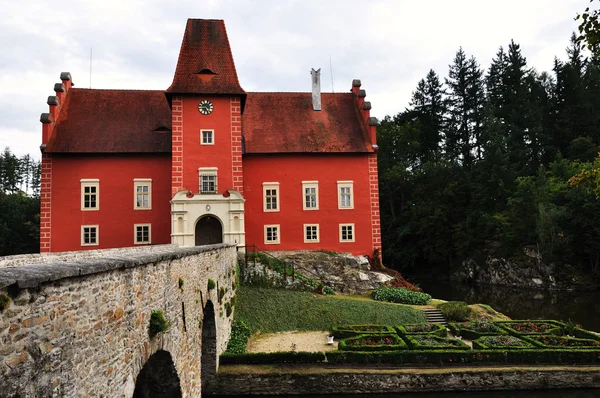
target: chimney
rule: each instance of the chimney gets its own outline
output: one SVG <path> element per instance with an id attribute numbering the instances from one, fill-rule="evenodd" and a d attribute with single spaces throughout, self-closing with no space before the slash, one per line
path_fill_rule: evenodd
<path id="1" fill-rule="evenodd" d="M 320 80 L 320 68 L 317 70 L 311 69 L 312 91 L 312 103 L 314 111 L 321 111 L 321 103 Z"/>

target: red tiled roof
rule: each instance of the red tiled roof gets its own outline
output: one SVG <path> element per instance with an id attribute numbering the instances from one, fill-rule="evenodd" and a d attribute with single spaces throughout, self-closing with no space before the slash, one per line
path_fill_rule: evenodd
<path id="1" fill-rule="evenodd" d="M 223 20 L 188 19 L 172 84 L 166 91 L 170 93 L 240 94 L 245 94 L 239 83 L 228 39 Z"/>
<path id="2" fill-rule="evenodd" d="M 245 153 L 260 153 L 345 152 L 373 152 L 366 130 L 360 117 L 352 93 L 321 93 L 322 111 L 312 111 L 312 93 L 281 93 L 248 93 L 246 107 L 242 117 L 242 123 L 245 140 Z"/>
<path id="3" fill-rule="evenodd" d="M 111 90 L 81 89 L 70 89 L 51 138 L 44 152 L 99 153 L 126 152 L 131 153 L 171 153 L 171 111 L 163 91 Z"/>

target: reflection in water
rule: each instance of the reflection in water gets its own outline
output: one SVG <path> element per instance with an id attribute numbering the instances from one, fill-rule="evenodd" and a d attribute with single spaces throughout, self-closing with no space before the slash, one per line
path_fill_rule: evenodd
<path id="1" fill-rule="evenodd" d="M 488 304 L 498 311 L 503 313 L 513 319 L 554 319 L 566 321 L 570 320 L 592 330 L 600 331 L 600 291 L 585 292 L 547 291 L 522 288 L 515 288 L 491 285 L 469 285 L 446 281 L 441 282 L 429 280 L 421 280 L 417 282 L 424 291 L 439 299 L 465 301 L 470 304 L 479 303 Z"/>

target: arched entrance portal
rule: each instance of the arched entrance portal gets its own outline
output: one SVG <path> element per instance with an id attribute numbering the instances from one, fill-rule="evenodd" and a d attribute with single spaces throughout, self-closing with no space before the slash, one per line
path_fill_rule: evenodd
<path id="1" fill-rule="evenodd" d="M 201 377 L 202 389 L 203 395 L 206 391 L 206 387 L 215 376 L 217 371 L 217 338 L 215 316 L 213 303 L 211 301 L 207 301 L 203 313 L 202 337 L 201 366 Z"/>
<path id="2" fill-rule="evenodd" d="M 133 398 L 152 398 L 156 397 L 181 398 L 182 396 L 179 377 L 169 352 L 161 350 L 159 350 L 149 358 L 137 377 L 134 391 Z"/>
<path id="3" fill-rule="evenodd" d="M 205 245 L 223 243 L 223 234 L 222 225 L 220 221 L 217 217 L 208 215 L 200 218 L 196 224 L 195 231 L 195 245 L 198 246 Z"/>

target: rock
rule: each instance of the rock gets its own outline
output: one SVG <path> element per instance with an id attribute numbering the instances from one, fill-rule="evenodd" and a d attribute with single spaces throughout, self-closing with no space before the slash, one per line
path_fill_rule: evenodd
<path id="1" fill-rule="evenodd" d="M 542 285 L 543 283 L 541 279 L 539 278 L 532 278 L 531 281 L 537 285 Z"/>
<path id="2" fill-rule="evenodd" d="M 368 274 L 362 272 L 358 272 L 358 276 L 361 281 L 366 281 L 370 280 L 369 275 L 366 275 Z"/>

